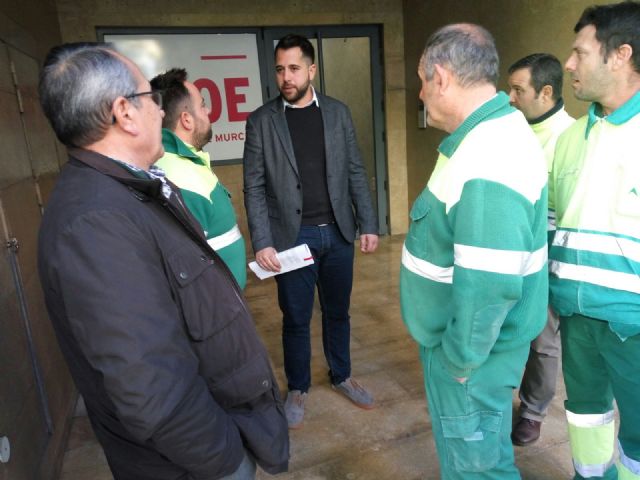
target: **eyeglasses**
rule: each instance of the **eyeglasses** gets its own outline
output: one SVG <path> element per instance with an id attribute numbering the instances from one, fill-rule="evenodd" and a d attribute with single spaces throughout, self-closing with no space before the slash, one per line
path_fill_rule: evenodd
<path id="1" fill-rule="evenodd" d="M 153 102 L 157 104 L 159 108 L 162 108 L 163 103 L 162 99 L 162 95 L 161 91 L 148 91 L 146 92 L 141 92 L 128 95 L 127 95 L 123 97 L 129 99 L 145 95 L 150 95 L 151 98 Z"/>

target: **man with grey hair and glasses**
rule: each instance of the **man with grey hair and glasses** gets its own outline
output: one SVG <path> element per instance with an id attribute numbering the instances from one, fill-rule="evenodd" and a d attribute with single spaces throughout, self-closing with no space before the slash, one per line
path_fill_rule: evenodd
<path id="1" fill-rule="evenodd" d="M 498 57 L 492 35 L 479 25 L 457 24 L 443 27 L 430 37 L 419 63 L 418 74 L 421 81 L 420 99 L 425 103 L 428 124 L 449 134 L 438 147 L 439 157 L 426 187 L 416 200 L 410 212 L 412 221 L 403 247 L 400 286 L 402 314 L 409 331 L 420 346 L 431 421 L 442 475 L 446 480 L 519 479 L 510 438 L 512 418 L 512 391 L 518 386 L 531 342 L 545 325 L 548 287 L 546 232 L 547 210 L 547 171 L 542 149 L 521 112 L 509 105 L 509 96 L 497 91 Z"/>
<path id="2" fill-rule="evenodd" d="M 63 168 L 44 214 L 39 237 L 39 271 L 48 312 L 73 378 L 86 403 L 88 416 L 116 480 L 255 479 L 256 463 L 272 474 L 288 469 L 288 428 L 266 350 L 257 335 L 243 295 L 228 268 L 207 242 L 197 221 L 188 212 L 177 188 L 153 164 L 164 153 L 161 140 L 162 96 L 154 92 L 136 65 L 106 44 L 82 44 L 57 46 L 47 55 L 40 80 L 40 99 L 44 111 L 60 141 L 69 148 L 69 161 Z"/>

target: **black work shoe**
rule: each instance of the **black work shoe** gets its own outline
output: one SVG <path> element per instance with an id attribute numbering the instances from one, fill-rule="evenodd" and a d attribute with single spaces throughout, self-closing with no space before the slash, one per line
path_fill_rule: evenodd
<path id="1" fill-rule="evenodd" d="M 512 443 L 518 446 L 527 446 L 537 441 L 540 437 L 541 425 L 542 422 L 520 417 L 512 430 L 511 437 Z"/>

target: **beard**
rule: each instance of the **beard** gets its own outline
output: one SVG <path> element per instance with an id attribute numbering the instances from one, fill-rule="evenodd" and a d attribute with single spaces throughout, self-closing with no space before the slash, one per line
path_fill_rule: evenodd
<path id="1" fill-rule="evenodd" d="M 203 147 L 211 141 L 213 133 L 209 123 L 206 128 L 201 129 L 203 130 L 198 130 L 194 131 L 192 141 L 193 139 L 193 146 L 199 151 L 203 149 Z"/>
<path id="2" fill-rule="evenodd" d="M 289 103 L 294 104 L 304 97 L 307 93 L 310 87 L 310 81 L 308 81 L 301 87 L 295 87 L 294 85 L 294 90 L 286 93 L 283 87 L 279 89 L 281 94 Z"/>

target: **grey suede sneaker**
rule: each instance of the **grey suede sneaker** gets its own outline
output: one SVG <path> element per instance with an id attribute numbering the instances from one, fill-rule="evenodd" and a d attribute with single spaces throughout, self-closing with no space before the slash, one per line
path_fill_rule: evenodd
<path id="1" fill-rule="evenodd" d="M 364 409 L 370 409 L 374 408 L 374 401 L 373 397 L 364 387 L 359 384 L 351 377 L 341 383 L 336 385 L 332 385 L 332 388 L 343 394 L 357 406 Z"/>
<path id="2" fill-rule="evenodd" d="M 288 392 L 284 406 L 285 414 L 288 424 L 289 429 L 296 429 L 301 427 L 304 415 L 304 410 L 307 393 L 303 393 L 299 390 L 293 390 Z"/>

